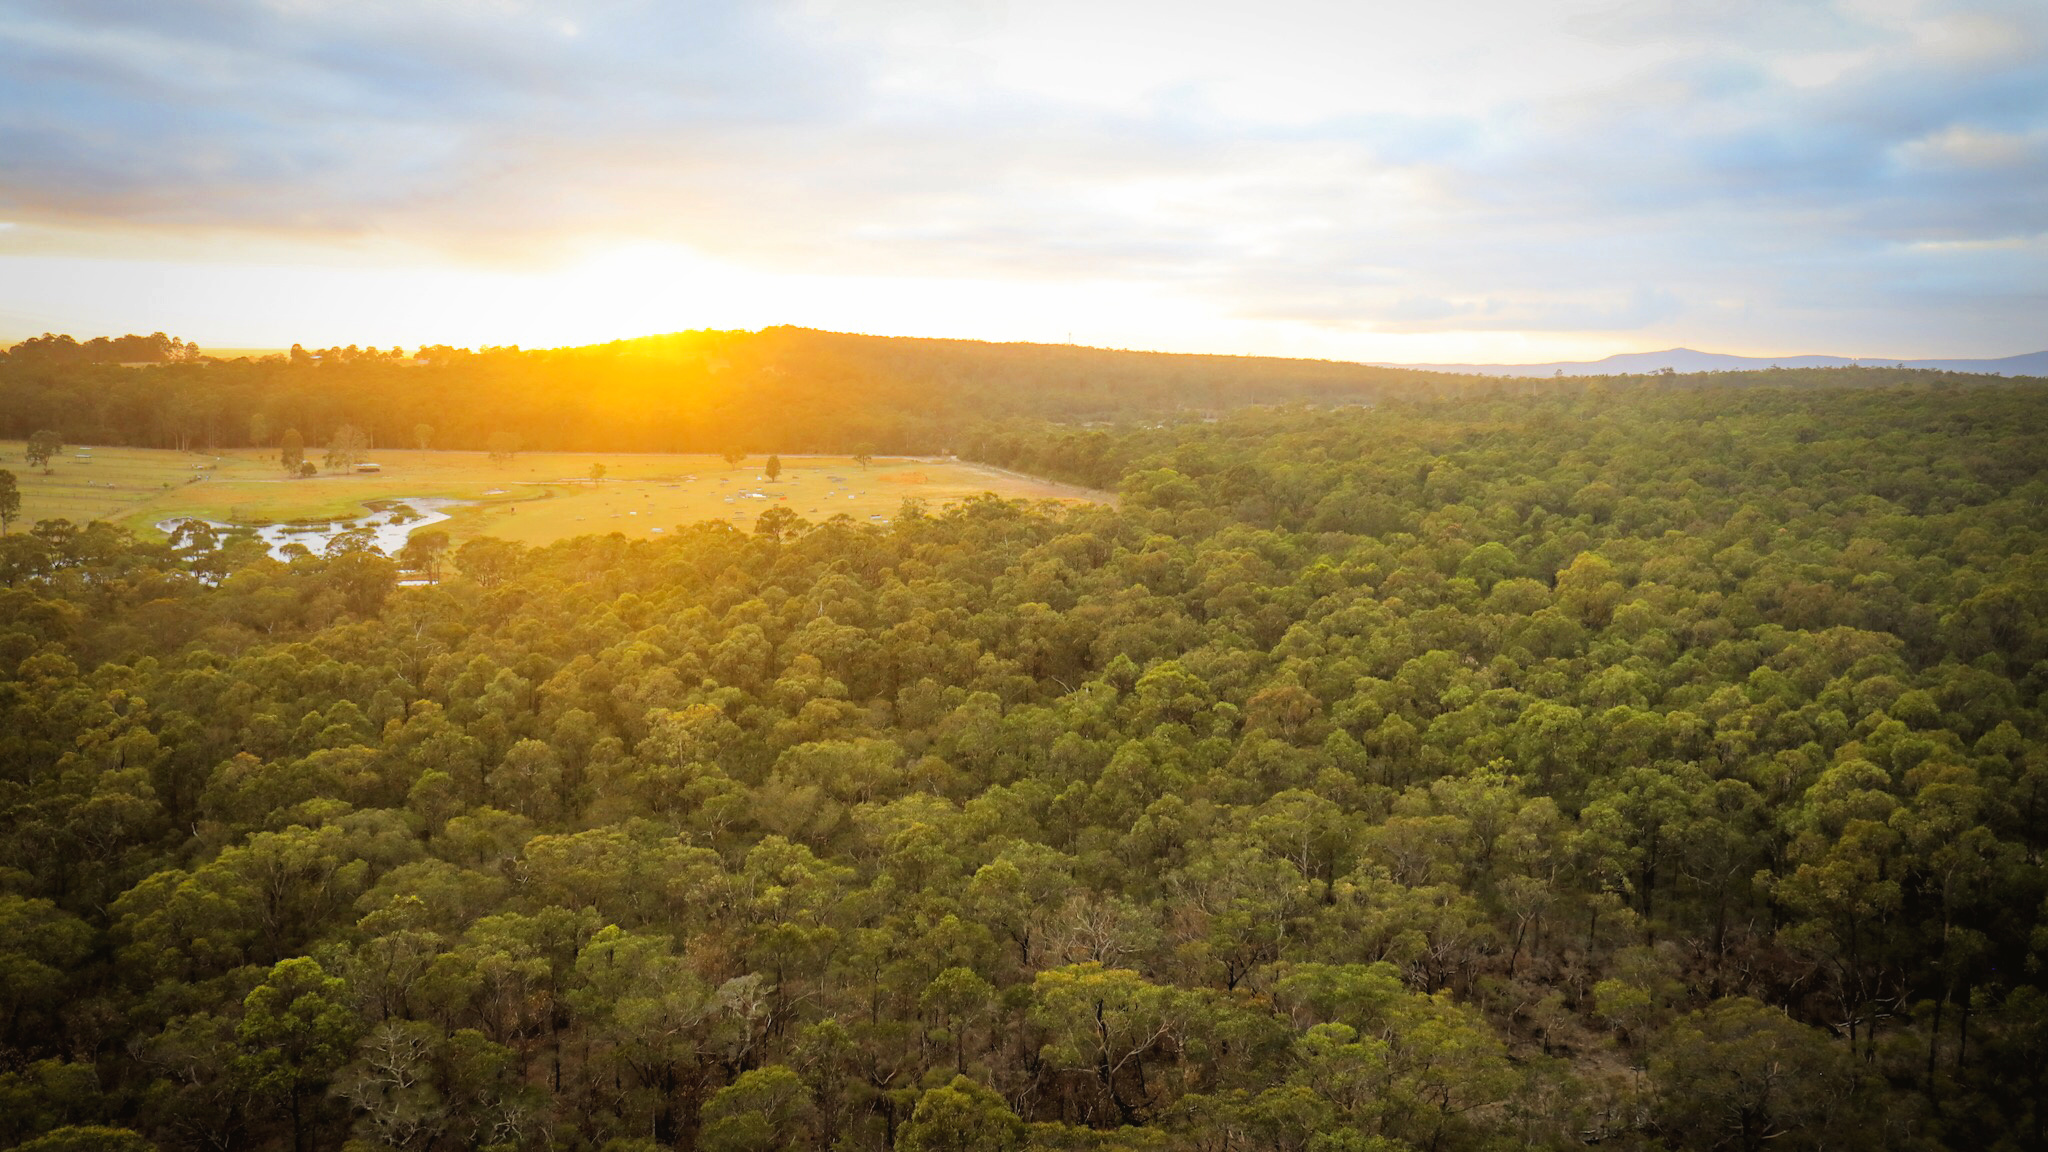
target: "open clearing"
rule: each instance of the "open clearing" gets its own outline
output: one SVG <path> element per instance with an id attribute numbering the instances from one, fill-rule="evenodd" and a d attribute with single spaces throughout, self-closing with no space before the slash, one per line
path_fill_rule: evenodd
<path id="1" fill-rule="evenodd" d="M 110 520 L 148 537 L 162 520 L 186 516 L 243 524 L 336 520 L 360 516 L 369 501 L 435 496 L 476 502 L 456 509 L 446 527 L 455 541 L 486 534 L 538 545 L 574 536 L 615 532 L 643 539 L 703 520 L 721 520 L 749 530 L 760 512 L 780 505 L 815 523 L 842 513 L 867 524 L 894 516 L 905 498 L 918 497 L 934 510 L 984 492 L 1029 500 L 1108 501 L 1111 495 L 957 461 L 878 457 L 865 469 L 848 457 L 784 456 L 780 480 L 769 482 L 761 472 L 766 456 L 751 456 L 734 469 L 714 455 L 522 453 L 502 465 L 481 452 L 377 450 L 370 455 L 383 469 L 376 475 L 325 473 L 310 479 L 284 479 L 272 450 L 243 449 L 201 453 L 151 449 L 67 447 L 49 475 L 25 465 L 21 441 L 0 442 L 0 466 L 16 472 L 24 501 L 18 528 L 43 519 Z M 602 483 L 587 479 L 595 462 L 607 467 Z"/>

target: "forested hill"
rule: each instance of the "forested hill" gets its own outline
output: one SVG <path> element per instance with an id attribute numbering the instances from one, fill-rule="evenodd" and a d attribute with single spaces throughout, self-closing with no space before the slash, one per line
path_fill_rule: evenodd
<path id="1" fill-rule="evenodd" d="M 425 424 L 435 447 L 483 449 L 496 437 L 515 436 L 528 448 L 622 451 L 818 451 L 938 452 L 979 420 L 1011 416 L 1068 421 L 1113 420 L 1279 402 L 1370 402 L 1390 396 L 1424 396 L 1456 384 L 1453 378 L 1337 362 L 1125 352 L 1080 347 L 858 336 L 791 328 L 753 332 L 696 332 L 556 350 L 422 348 L 406 357 L 389 350 L 347 348 L 230 363 L 185 356 L 151 367 L 121 367 L 79 345 L 41 341 L 16 347 L 0 366 L 0 436 L 22 437 L 47 427 L 74 441 L 168 447 L 235 446 L 272 442 L 287 427 L 317 445 L 344 422 L 368 429 L 379 446 L 411 446 Z"/>
<path id="2" fill-rule="evenodd" d="M 959 449 L 988 422 L 1014 418 L 1078 423 L 1183 418 L 1256 404 L 1311 403 L 1325 406 L 1588 386 L 1585 381 L 1501 381 L 1322 361 L 1126 352 L 1067 346 L 861 336 L 773 327 L 759 332 L 698 332 L 555 350 L 424 348 L 413 353 L 348 347 L 260 360 L 212 361 L 192 346 L 161 335 L 86 342 L 51 336 L 17 345 L 0 361 L 0 437 L 20 439 L 45 428 L 72 442 L 184 448 L 268 445 L 295 428 L 307 444 L 322 445 L 344 423 L 368 430 L 375 446 L 477 449 L 515 441 L 528 448 L 603 451 L 725 451 L 934 453 Z M 1660 386 L 1889 385 L 1908 378 L 1970 380 L 1941 374 L 1854 369 L 1756 374 L 1729 378 L 1658 378 Z M 161 364 L 122 367 L 125 357 Z"/>
<path id="3" fill-rule="evenodd" d="M 1111 436 L 1125 498 L 1116 506 L 906 508 L 885 527 L 765 516 L 752 536 L 715 522 L 652 540 L 586 536 L 533 552 L 486 538 L 467 543 L 433 585 L 397 587 L 393 562 L 355 545 L 290 560 L 202 532 L 163 546 L 54 522 L 0 544 L 0 1148 L 652 1152 L 1494 1152 L 1509 1149 L 2037 1149 L 2048 1118 L 2048 389 L 1995 383 L 1970 389 L 1656 389 L 1252 412 Z M 1004 433 L 1016 453 L 1056 455 L 1020 426 Z"/>

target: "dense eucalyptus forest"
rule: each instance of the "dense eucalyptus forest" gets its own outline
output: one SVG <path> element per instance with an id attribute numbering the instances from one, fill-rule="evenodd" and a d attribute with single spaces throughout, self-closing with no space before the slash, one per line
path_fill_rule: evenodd
<path id="1" fill-rule="evenodd" d="M 654 542 L 592 536 L 536 550 L 474 540 L 427 586 L 401 586 L 395 561 L 351 546 L 281 564 L 232 534 L 143 543 L 107 526 L 43 523 L 0 546 L 0 1148 L 399 1149 L 1442 1152 L 1485 1149 L 2043 1149 L 2048 1068 L 2048 392 L 2041 384 L 1842 374 L 1871 388 L 1679 379 L 1287 409 L 1096 429 L 1012 419 L 960 431 L 963 452 L 1121 489 L 1117 506 L 907 505 L 886 528 L 767 515 L 753 535 L 706 523 Z M 223 364 L 145 370 L 237 379 Z"/>

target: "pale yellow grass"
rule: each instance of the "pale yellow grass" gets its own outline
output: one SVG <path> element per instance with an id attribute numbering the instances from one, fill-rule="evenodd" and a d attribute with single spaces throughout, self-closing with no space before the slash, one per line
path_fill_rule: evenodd
<path id="1" fill-rule="evenodd" d="M 163 520 L 185 516 L 248 524 L 352 517 L 373 500 L 436 497 L 470 500 L 445 527 L 456 540 L 487 534 L 538 545 L 578 535 L 616 532 L 647 539 L 697 521 L 721 520 L 747 530 L 768 507 L 782 506 L 815 523 L 843 513 L 862 523 L 895 516 L 906 496 L 920 498 L 934 510 L 988 491 L 1004 498 L 1101 501 L 1109 495 L 952 460 L 878 458 L 866 469 L 845 457 L 784 456 L 781 478 L 767 482 L 759 455 L 731 468 L 719 457 L 698 455 L 523 453 L 502 464 L 479 452 L 378 450 L 370 455 L 384 470 L 374 475 L 324 473 L 312 479 L 285 479 L 272 451 L 243 450 L 197 453 L 121 448 L 67 448 L 49 475 L 26 467 L 19 442 L 0 442 L 0 465 L 17 473 L 24 504 L 18 528 L 45 518 L 107 519 L 147 535 Z M 606 465 L 604 482 L 587 478 L 594 463 Z"/>

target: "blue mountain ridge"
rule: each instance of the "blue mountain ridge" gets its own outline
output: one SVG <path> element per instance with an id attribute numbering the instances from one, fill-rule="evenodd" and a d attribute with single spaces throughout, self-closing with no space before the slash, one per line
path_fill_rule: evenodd
<path id="1" fill-rule="evenodd" d="M 1668 367 L 1680 373 L 1766 370 L 1773 367 L 1794 368 L 1862 366 L 1871 367 L 1899 367 L 2010 376 L 2048 376 L 2048 350 L 1994 359 L 1926 359 L 1856 358 L 1822 355 L 1775 357 L 1750 357 L 1679 348 L 1656 352 L 1616 354 L 1599 360 L 1517 364 L 1377 363 L 1373 366 L 1501 376 L 1568 376 L 1654 373 Z"/>

